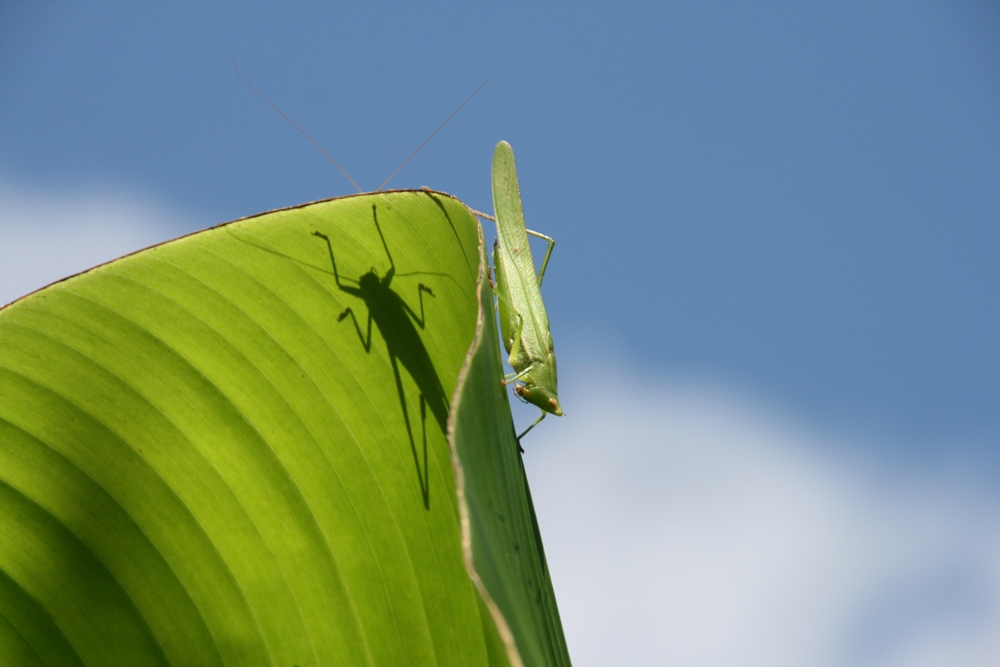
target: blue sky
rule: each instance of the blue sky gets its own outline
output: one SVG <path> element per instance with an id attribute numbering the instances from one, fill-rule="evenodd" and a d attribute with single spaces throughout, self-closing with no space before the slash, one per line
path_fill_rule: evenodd
<path id="1" fill-rule="evenodd" d="M 157 241 L 253 213 L 352 192 L 349 182 L 237 80 L 230 61 L 343 164 L 364 188 L 374 188 L 486 77 L 491 83 L 391 182 L 394 187 L 431 186 L 488 211 L 491 148 L 502 137 L 515 146 L 528 224 L 559 241 L 544 285 L 559 356 L 565 419 L 547 420 L 531 437 L 527 462 L 575 663 L 621 646 L 599 631 L 609 605 L 640 610 L 643 593 L 659 595 L 631 640 L 633 664 L 804 664 L 859 665 L 991 664 L 999 660 L 1000 584 L 998 533 L 1000 450 L 1000 10 L 994 3 L 654 3 L 632 8 L 590 4 L 447 7 L 197 4 L 163 6 L 2 4 L 0 18 L 0 304 L 69 273 Z M 813 622 L 792 643 L 780 627 L 759 627 L 762 608 L 791 624 Z M 645 585 L 601 575 L 609 590 L 593 585 L 595 569 L 642 572 Z M 684 625 L 702 610 L 701 632 L 733 638 L 728 652 Z M 816 615 L 803 614 L 799 590 L 820 601 Z M 783 512 L 796 505 L 814 512 L 806 523 Z M 825 544 L 850 545 L 832 565 Z M 740 586 L 721 586 L 726 573 L 741 572 Z M 649 584 L 653 562 L 663 569 L 656 585 Z"/>

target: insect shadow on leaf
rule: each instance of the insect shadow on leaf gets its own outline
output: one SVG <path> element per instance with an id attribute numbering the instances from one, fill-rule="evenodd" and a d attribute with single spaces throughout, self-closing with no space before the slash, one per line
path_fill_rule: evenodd
<path id="1" fill-rule="evenodd" d="M 362 300 L 367 308 L 367 316 L 364 331 L 352 307 L 346 308 L 338 317 L 338 322 L 350 317 L 366 353 L 372 352 L 372 322 L 384 340 L 394 375 L 400 405 L 408 435 L 424 506 L 429 510 L 430 502 L 426 417 L 428 407 L 442 433 L 446 432 L 449 405 L 442 383 L 417 329 L 425 330 L 424 294 L 435 296 L 431 288 L 422 283 L 418 283 L 419 314 L 390 286 L 397 270 L 379 222 L 377 204 L 372 204 L 372 217 L 390 265 L 384 276 L 380 276 L 374 267 L 357 279 L 342 278 L 338 272 L 333 246 L 328 236 L 318 231 L 311 232 L 326 242 L 335 281 L 340 290 Z M 405 368 L 419 389 L 421 436 L 419 449 L 413 430 L 399 366 Z"/>

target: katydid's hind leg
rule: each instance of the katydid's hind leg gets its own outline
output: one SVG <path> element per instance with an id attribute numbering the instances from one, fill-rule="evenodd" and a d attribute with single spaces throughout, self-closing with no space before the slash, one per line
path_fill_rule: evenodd
<path id="1" fill-rule="evenodd" d="M 504 306 L 516 315 L 520 320 L 520 315 L 507 297 L 505 291 L 494 285 L 493 287 L 493 291 L 498 300 L 497 305 L 498 309 L 501 301 L 502 301 Z"/>
<path id="2" fill-rule="evenodd" d="M 494 286 L 493 290 L 498 299 L 498 305 L 499 301 L 503 301 L 504 305 L 520 317 L 513 305 L 507 297 L 504 291 Z"/>
<path id="3" fill-rule="evenodd" d="M 549 236 L 530 230 L 526 230 L 527 233 L 542 239 L 546 240 L 548 244 L 546 252 L 544 256 L 542 264 L 538 274 L 538 286 L 541 287 L 541 286 L 548 263 L 555 244 L 555 240 Z"/>
<path id="4" fill-rule="evenodd" d="M 513 367 L 513 359 L 516 359 L 520 351 L 521 337 L 523 326 L 523 319 L 506 296 L 503 291 L 495 289 L 494 292 L 498 298 L 497 309 L 498 311 L 501 300 L 509 312 L 514 314 L 517 321 L 515 328 L 508 345 L 507 339 L 502 341 L 509 354 L 509 361 Z M 501 335 L 504 336 L 504 315 L 501 311 Z M 521 371 L 518 376 L 527 371 Z"/>
<path id="5" fill-rule="evenodd" d="M 541 411 L 541 415 L 524 431 L 517 437 L 519 444 L 521 439 L 539 423 L 544 419 L 547 413 L 545 411 Z"/>
<path id="6" fill-rule="evenodd" d="M 517 324 L 510 343 L 509 361 L 513 367 L 513 360 L 518 358 L 520 347 L 522 341 L 523 319 L 521 315 L 515 311 L 513 311 L 517 320 Z M 528 371 L 526 369 L 517 374 L 518 376 Z"/>
<path id="7" fill-rule="evenodd" d="M 510 350 L 510 355 L 506 360 L 516 372 L 508 378 L 504 378 L 503 384 L 505 387 L 512 382 L 523 376 L 528 374 L 534 366 L 534 362 L 530 364 L 518 371 L 514 366 L 518 358 L 518 354 L 521 350 L 521 328 L 524 322 L 519 315 L 517 319 L 517 331 L 514 332 L 514 339 L 511 343 Z"/>

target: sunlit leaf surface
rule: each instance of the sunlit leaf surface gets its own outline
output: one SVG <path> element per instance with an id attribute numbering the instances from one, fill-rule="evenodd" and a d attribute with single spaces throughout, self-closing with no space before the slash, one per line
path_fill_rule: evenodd
<path id="1" fill-rule="evenodd" d="M 0 310 L 0 664 L 391 665 L 568 664 L 568 660 L 504 393 L 478 224 L 464 205 L 445 195 L 420 191 L 346 197 L 236 221 L 125 257 L 32 294 Z"/>

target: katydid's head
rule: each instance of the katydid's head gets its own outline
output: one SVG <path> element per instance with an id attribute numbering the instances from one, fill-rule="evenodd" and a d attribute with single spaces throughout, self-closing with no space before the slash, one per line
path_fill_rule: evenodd
<path id="1" fill-rule="evenodd" d="M 563 412 L 559 403 L 557 393 L 554 391 L 547 390 L 533 383 L 515 386 L 515 390 L 516 394 L 528 402 L 538 407 L 546 412 L 559 416 L 563 416 Z"/>

